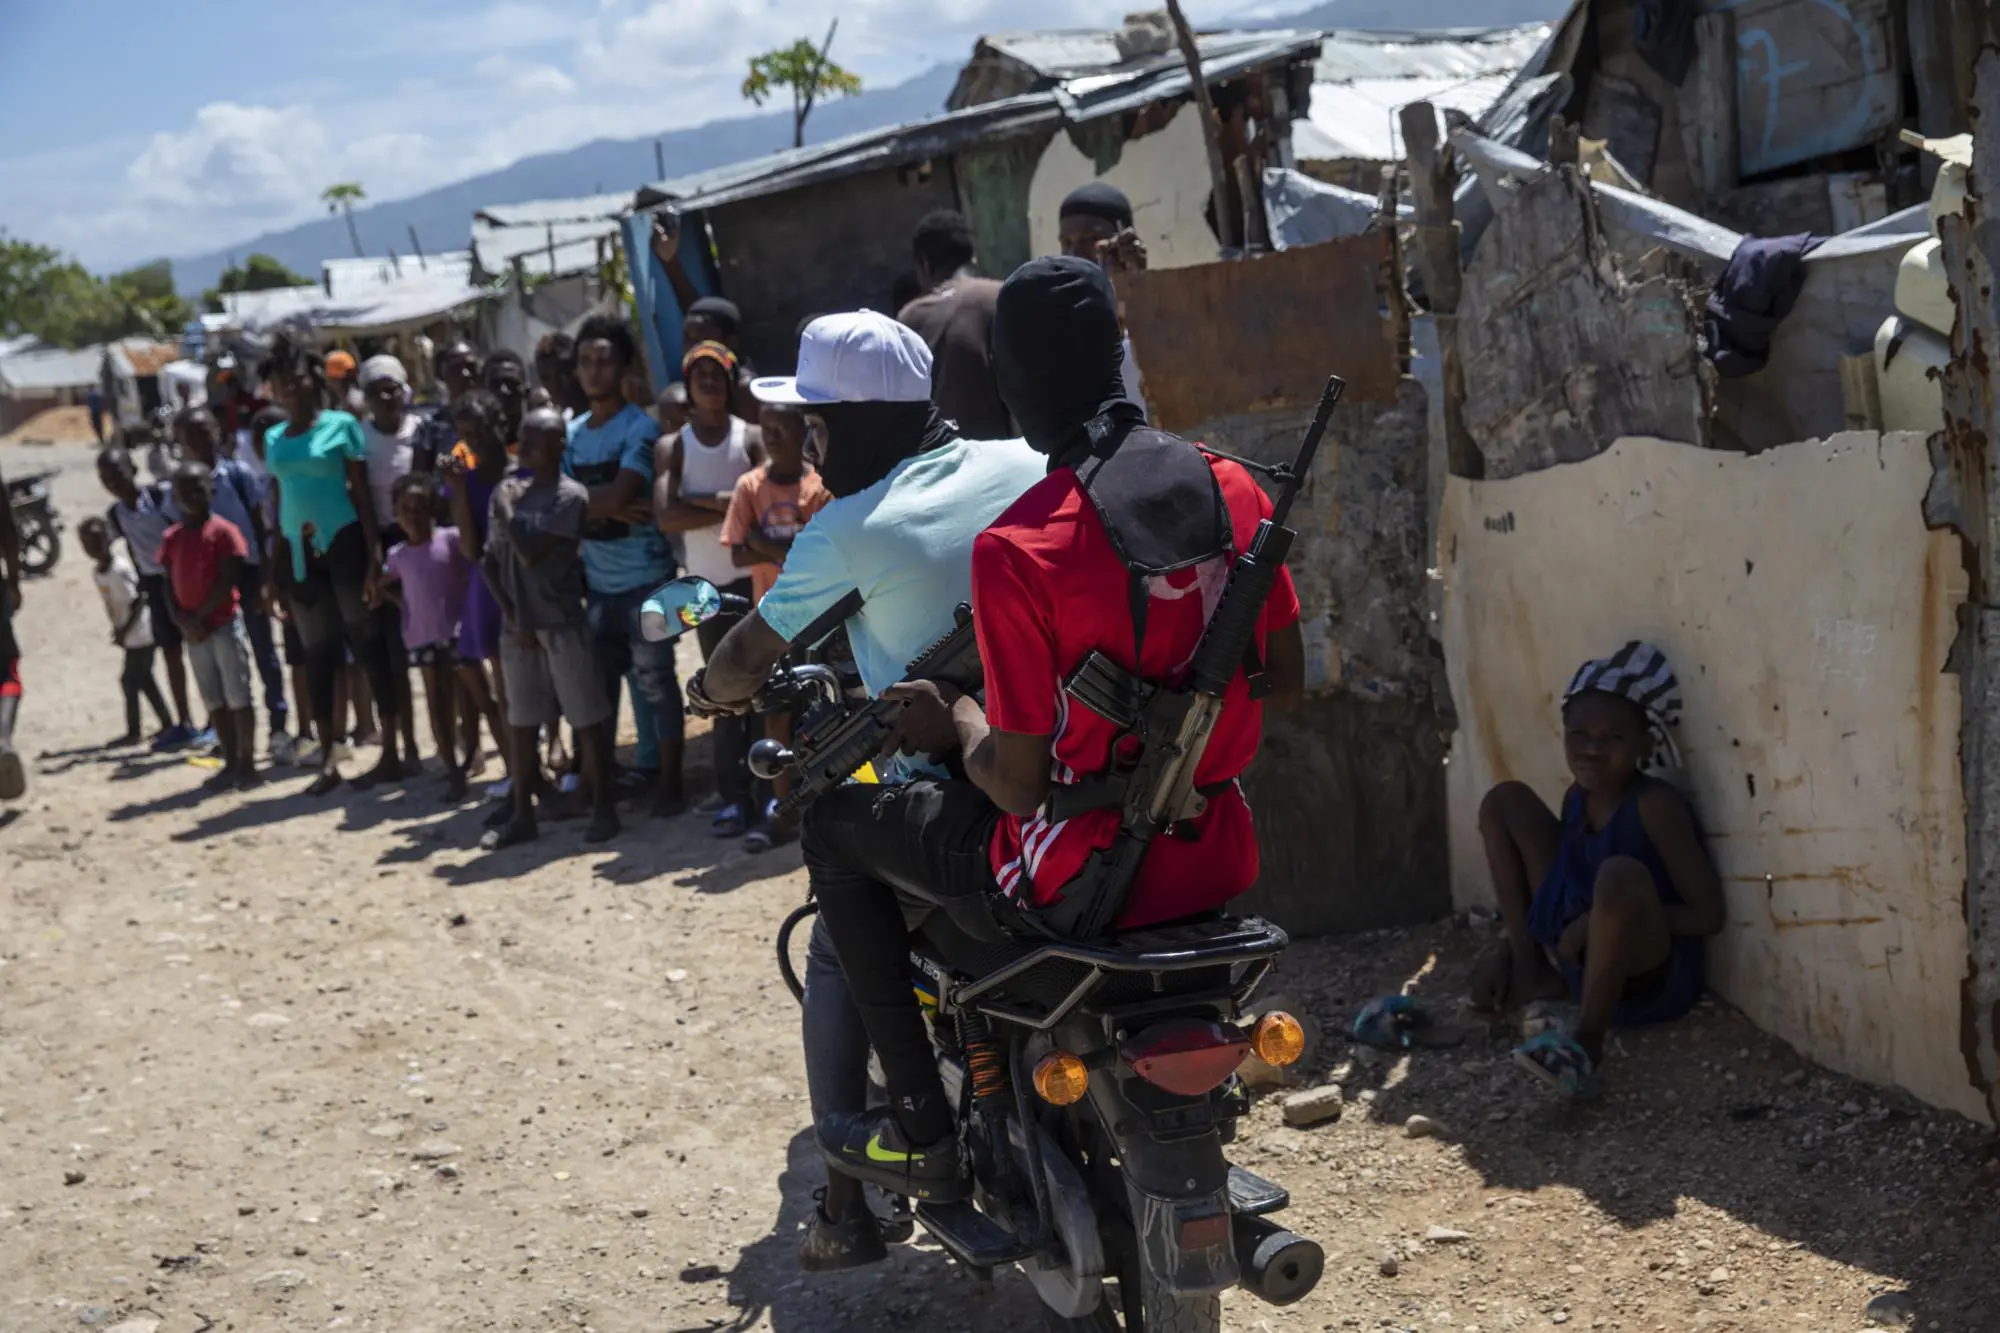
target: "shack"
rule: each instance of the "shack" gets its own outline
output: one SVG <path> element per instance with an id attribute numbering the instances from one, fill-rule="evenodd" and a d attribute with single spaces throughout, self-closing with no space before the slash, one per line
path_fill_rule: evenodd
<path id="1" fill-rule="evenodd" d="M 39 346 L 34 338 L 22 338 L 0 346 L 0 435 L 7 434 L 48 409 L 83 403 L 90 388 L 98 382 L 104 349 L 100 346 L 72 350 Z"/>
<path id="2" fill-rule="evenodd" d="M 1121 58 L 1115 34 L 1055 34 L 1110 57 L 1048 74 L 1021 62 L 1033 90 L 1016 92 L 998 74 L 974 76 L 996 39 L 982 41 L 945 114 L 922 121 L 849 137 L 640 189 L 624 226 L 625 252 L 655 380 L 671 379 L 680 355 L 681 310 L 650 251 L 651 213 L 669 207 L 682 217 L 681 259 L 697 289 L 730 295 L 744 311 L 743 347 L 760 369 L 776 372 L 792 365 L 800 320 L 832 309 L 891 308 L 893 286 L 910 269 L 909 238 L 917 220 L 936 208 L 957 208 L 974 222 L 983 272 L 1005 274 L 1035 254 L 1055 251 L 1056 206 L 1067 191 L 1096 178 L 1120 185 L 1134 201 L 1136 228 L 1161 269 L 1214 260 L 1221 250 L 1209 221 L 1211 182 L 1187 66 L 1157 30 Z M 1277 30 L 1201 35 L 1202 74 L 1228 127 L 1229 148 L 1257 180 L 1265 164 L 1289 165 L 1290 123 L 1308 104 L 1318 33 Z M 1234 187 L 1222 205 L 1260 237 L 1264 215 L 1253 191 L 1249 210 Z"/>
<path id="3" fill-rule="evenodd" d="M 168 406 L 168 387 L 161 374 L 168 365 L 180 359 L 179 343 L 129 337 L 106 345 L 101 356 L 100 373 L 108 419 L 122 429 L 142 424 L 163 406 Z"/>
<path id="4" fill-rule="evenodd" d="M 470 245 L 474 274 L 481 284 L 507 283 L 494 311 L 494 343 L 527 354 L 545 333 L 573 327 L 622 284 L 623 258 L 619 245 L 623 217 L 632 208 L 632 194 L 623 192 L 566 199 L 544 200 L 482 208 L 473 217 Z"/>

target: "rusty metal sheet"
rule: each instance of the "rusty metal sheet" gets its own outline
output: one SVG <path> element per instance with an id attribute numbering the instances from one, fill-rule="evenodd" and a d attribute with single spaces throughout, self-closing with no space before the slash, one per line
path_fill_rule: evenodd
<path id="1" fill-rule="evenodd" d="M 1120 275 L 1115 279 L 1154 423 L 1168 430 L 1184 430 L 1219 416 L 1308 405 L 1316 402 L 1330 373 L 1344 377 L 1348 402 L 1394 403 L 1401 375 L 1393 325 L 1386 307 L 1383 283 L 1388 254 L 1387 237 L 1379 232 L 1242 260 Z"/>

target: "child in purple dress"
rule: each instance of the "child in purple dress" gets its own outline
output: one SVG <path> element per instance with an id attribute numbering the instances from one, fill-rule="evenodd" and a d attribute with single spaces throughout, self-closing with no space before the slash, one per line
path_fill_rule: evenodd
<path id="1" fill-rule="evenodd" d="M 451 405 L 461 442 L 439 463 L 449 489 L 451 513 L 465 558 L 477 568 L 484 554 L 491 497 L 507 470 L 507 454 L 499 433 L 501 410 L 496 396 L 484 389 L 471 389 Z M 522 776 L 513 772 L 512 757 L 502 722 L 506 687 L 499 663 L 500 639 L 504 626 L 502 610 L 483 574 L 470 579 L 456 643 L 459 680 L 484 718 L 507 765 L 509 784 Z M 489 819 L 490 828 L 506 824 L 512 810 L 502 801 Z M 469 751 L 476 755 L 479 743 L 474 735 Z"/>
<path id="2" fill-rule="evenodd" d="M 472 566 L 464 555 L 457 527 L 437 525 L 434 520 L 435 484 L 428 473 L 407 473 L 393 483 L 394 513 L 406 539 L 391 548 L 385 558 L 385 595 L 400 604 L 402 635 L 412 661 L 422 673 L 435 741 L 446 771 L 445 799 L 460 801 L 466 795 L 470 754 L 463 763 L 454 761 L 455 680 L 459 664 L 457 648 Z"/>

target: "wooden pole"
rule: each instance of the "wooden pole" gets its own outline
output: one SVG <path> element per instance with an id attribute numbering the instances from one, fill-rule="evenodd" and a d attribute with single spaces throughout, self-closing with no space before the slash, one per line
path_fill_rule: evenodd
<path id="1" fill-rule="evenodd" d="M 1400 121 L 1408 157 L 1412 194 L 1416 212 L 1416 268 L 1423 279 L 1438 333 L 1444 394 L 1442 409 L 1446 434 L 1447 466 L 1451 475 L 1475 479 L 1484 476 L 1484 459 L 1463 420 L 1464 364 L 1456 346 L 1456 327 L 1462 280 L 1459 264 L 1460 228 L 1453 215 L 1453 194 L 1458 174 L 1449 148 L 1439 143 L 1437 112 L 1429 102 L 1417 102 L 1401 108 Z"/>
<path id="2" fill-rule="evenodd" d="M 417 257 L 422 271 L 427 271 L 427 261 L 420 243 L 414 224 L 409 224 L 407 229 L 412 245 L 413 250 Z"/>
<path id="3" fill-rule="evenodd" d="M 1236 218 L 1228 207 L 1229 170 L 1223 152 L 1219 125 L 1203 72 L 1197 43 L 1178 0 L 1167 0 L 1167 8 L 1183 58 L 1188 67 L 1193 91 L 1200 117 L 1211 176 L 1218 239 L 1223 247 L 1232 249 L 1241 245 Z"/>

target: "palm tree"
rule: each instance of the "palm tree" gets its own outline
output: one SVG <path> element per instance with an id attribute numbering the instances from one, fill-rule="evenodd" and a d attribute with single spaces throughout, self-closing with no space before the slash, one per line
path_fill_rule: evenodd
<path id="1" fill-rule="evenodd" d="M 321 198 L 327 206 L 329 214 L 340 212 L 344 215 L 356 258 L 363 257 L 363 252 L 353 220 L 352 209 L 355 203 L 364 202 L 366 197 L 362 184 L 356 182 L 330 184 L 322 193 Z"/>

